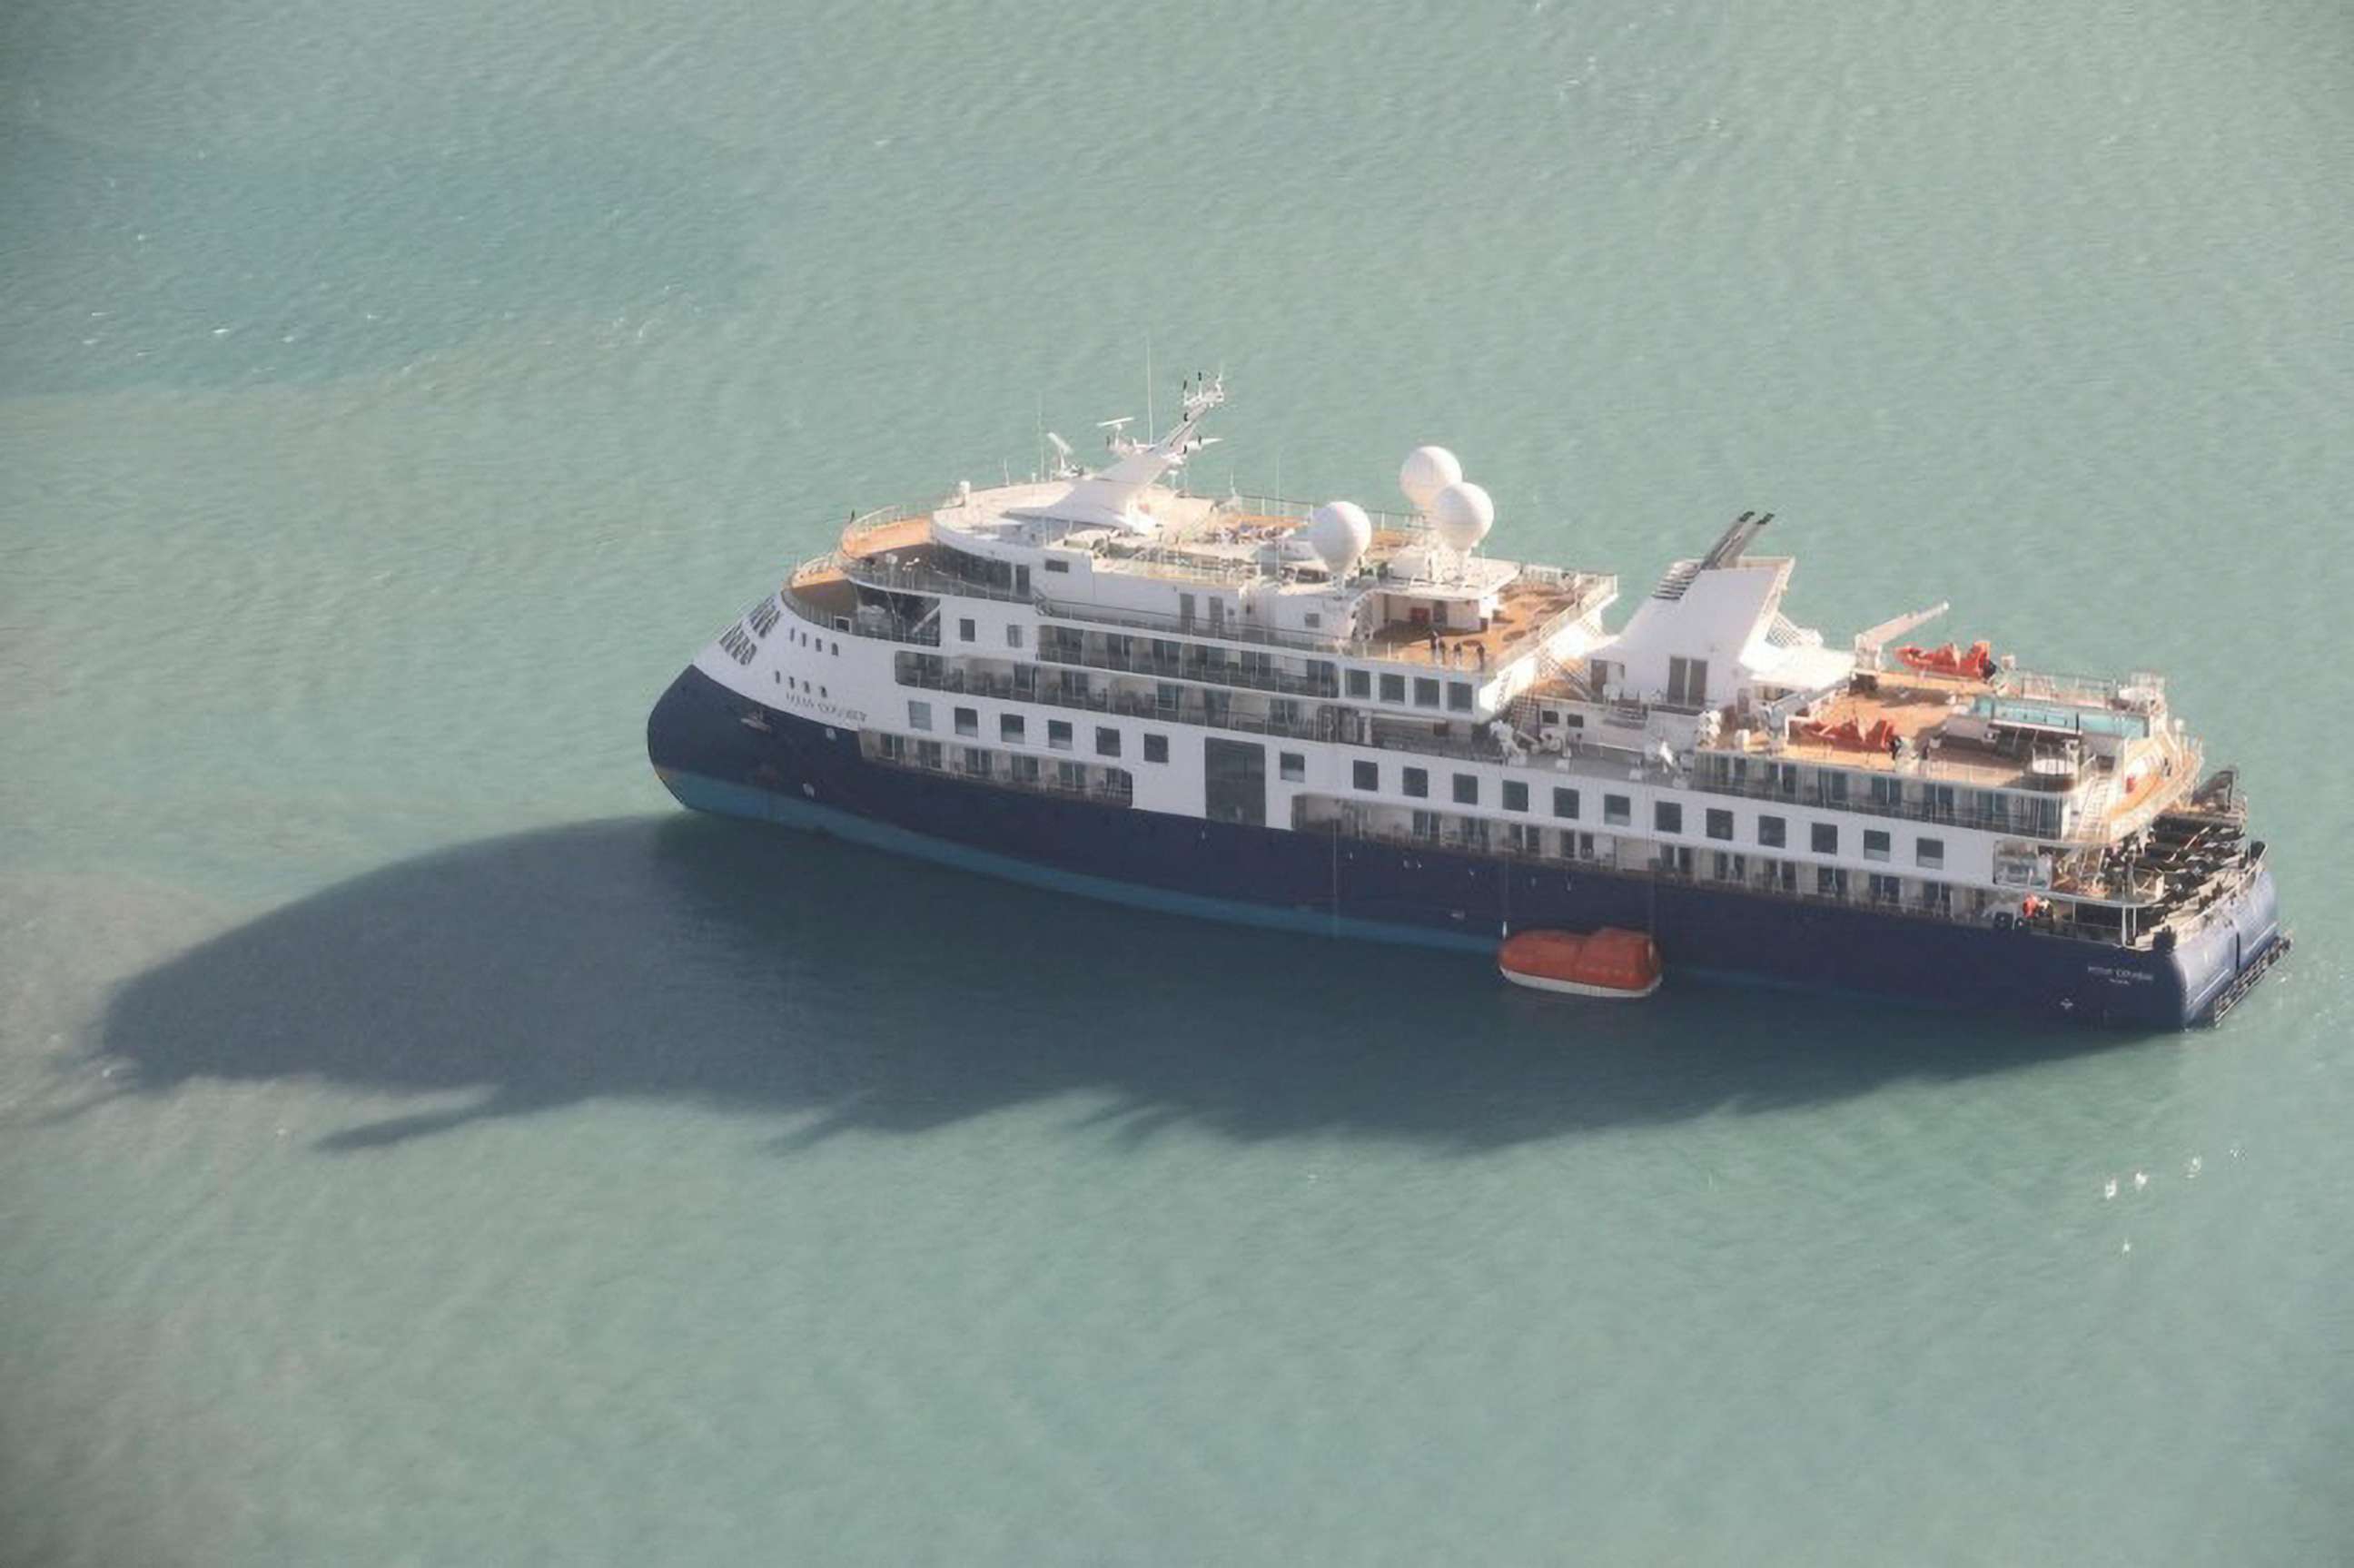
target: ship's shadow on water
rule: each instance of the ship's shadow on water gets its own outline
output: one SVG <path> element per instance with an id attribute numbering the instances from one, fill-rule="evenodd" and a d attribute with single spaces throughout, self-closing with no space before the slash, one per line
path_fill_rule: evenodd
<path id="1" fill-rule="evenodd" d="M 107 1009 L 102 1047 L 144 1092 L 193 1081 L 308 1078 L 366 1090 L 474 1098 L 331 1134 L 322 1147 L 349 1151 L 600 1097 L 674 1097 L 787 1119 L 779 1147 L 801 1148 L 846 1128 L 910 1134 L 1032 1100 L 1073 1094 L 1076 1117 L 1113 1139 L 1190 1122 L 1245 1139 L 1320 1132 L 1398 1138 L 1469 1150 L 1723 1111 L 1763 1111 L 1851 1097 L 1892 1081 L 2014 1070 L 2124 1038 L 1754 990 L 1674 984 L 1643 1005 L 1566 1002 L 1513 991 L 1481 959 L 1251 931 L 1076 901 L 750 824 L 670 815 L 604 821 L 483 842 L 387 868 L 307 897 L 186 952 L 124 985 Z"/>

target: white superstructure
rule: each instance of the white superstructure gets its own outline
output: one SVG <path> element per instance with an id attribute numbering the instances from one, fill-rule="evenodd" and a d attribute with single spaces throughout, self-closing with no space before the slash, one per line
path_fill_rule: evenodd
<path id="1" fill-rule="evenodd" d="M 803 566 L 702 652 L 695 666 L 730 693 L 854 736 L 865 758 L 1172 815 L 1647 873 L 1776 897 L 1837 901 L 1948 920 L 1980 921 L 2023 907 L 2129 946 L 2199 914 L 2185 878 L 2145 832 L 2161 813 L 2189 809 L 2202 759 L 2151 675 L 2105 682 L 2033 674 L 1987 656 L 1886 647 L 1924 616 L 1903 617 L 1840 646 L 1784 616 L 1793 561 L 1748 552 L 1768 518 L 1744 514 L 1702 556 L 1673 564 L 1615 633 L 1604 623 L 1619 585 L 1606 574 L 1500 559 L 1485 553 L 1494 503 L 1443 448 L 1418 449 L 1401 471 L 1405 511 L 1191 493 L 1172 482 L 1224 391 L 1215 380 L 1189 387 L 1181 420 L 1159 440 L 1132 441 L 1114 421 L 1109 464 L 1091 472 L 1063 461 L 1051 474 L 854 519 L 835 550 Z M 2228 790 L 2198 808 L 2229 812 Z"/>

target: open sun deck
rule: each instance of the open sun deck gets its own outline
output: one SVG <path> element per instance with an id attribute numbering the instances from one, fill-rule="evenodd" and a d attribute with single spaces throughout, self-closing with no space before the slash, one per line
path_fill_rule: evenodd
<path id="1" fill-rule="evenodd" d="M 1578 611 L 1591 594 L 1582 579 L 1538 580 L 1524 576 L 1514 579 L 1503 588 L 1497 609 L 1479 629 L 1458 629 L 1412 622 L 1395 622 L 1380 627 L 1368 640 L 1371 648 L 1383 659 L 1449 669 L 1481 671 L 1495 669 L 1523 653 L 1544 634 L 1558 616 Z"/>

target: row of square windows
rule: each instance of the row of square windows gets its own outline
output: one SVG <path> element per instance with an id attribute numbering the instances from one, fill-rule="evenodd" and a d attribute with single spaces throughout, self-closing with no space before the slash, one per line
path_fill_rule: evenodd
<path id="1" fill-rule="evenodd" d="M 1124 755 L 1124 734 L 1116 726 L 1096 726 L 1094 740 L 1096 755 L 1111 758 Z M 1051 719 L 1046 721 L 1046 742 L 1050 749 L 1073 750 L 1076 740 L 1073 721 Z M 1026 723 L 1024 715 L 1008 713 L 999 715 L 999 740 L 1010 744 L 1026 744 Z M 1141 737 L 1143 761 L 1162 764 L 1169 762 L 1169 736 L 1148 731 Z M 1287 781 L 1306 781 L 1306 758 L 1303 753 L 1286 751 L 1278 753 L 1278 777 Z M 958 706 L 952 709 L 953 732 L 960 736 L 978 737 L 981 731 L 980 715 L 975 708 Z M 909 728 L 923 732 L 933 730 L 932 704 L 910 698 L 907 705 Z"/>
<path id="2" fill-rule="evenodd" d="M 1075 726 L 1070 720 L 1050 719 L 1046 723 L 1046 743 L 1051 749 L 1069 750 L 1075 747 Z M 1113 726 L 1096 726 L 1095 749 L 1097 756 L 1117 758 L 1123 755 L 1123 734 Z M 1026 743 L 1026 721 L 1023 715 L 1005 713 L 999 716 L 999 739 L 1008 744 Z M 981 733 L 980 715 L 973 707 L 957 706 L 952 711 L 952 728 L 958 736 L 977 737 Z M 907 704 L 910 729 L 927 733 L 934 728 L 931 703 L 912 699 Z M 1165 764 L 1169 759 L 1169 736 L 1149 732 L 1142 736 L 1143 760 Z"/>
<path id="3" fill-rule="evenodd" d="M 1736 832 L 1732 810 L 1708 807 L 1702 810 L 1704 837 L 1714 842 L 1733 842 Z M 1684 806 L 1679 801 L 1655 800 L 1652 827 L 1659 833 L 1681 835 L 1684 831 Z M 1780 816 L 1759 814 L 1755 822 L 1756 843 L 1770 848 L 1788 847 L 1787 821 Z M 1554 786 L 1551 791 L 1552 815 L 1565 821 L 1581 818 L 1581 792 L 1576 789 Z M 1603 821 L 1608 825 L 1632 826 L 1632 801 L 1628 796 L 1606 792 L 1603 797 Z M 1810 823 L 1810 850 L 1818 854 L 1839 854 L 1840 827 L 1834 823 Z M 1501 782 L 1501 808 L 1511 812 L 1531 810 L 1531 789 L 1526 781 L 1507 779 Z M 1867 829 L 1862 832 L 1863 858 L 1886 862 L 1893 853 L 1892 834 L 1885 830 Z M 1401 792 L 1411 799 L 1428 799 L 1431 785 L 1427 768 L 1409 766 L 1402 768 Z M 1452 799 L 1457 804 L 1476 805 L 1480 801 L 1480 780 L 1478 775 L 1458 773 L 1452 775 Z M 1352 761 L 1352 786 L 1362 791 L 1380 789 L 1380 765 L 1369 758 Z M 1943 868 L 1943 840 L 1920 836 L 1915 841 L 1915 863 L 1925 868 Z"/>
<path id="4" fill-rule="evenodd" d="M 1787 848 L 1787 821 L 1782 817 L 1760 813 L 1755 821 L 1755 842 L 1768 848 Z M 1684 807 L 1680 801 L 1655 800 L 1652 827 L 1660 833 L 1681 835 L 1684 831 Z M 1707 807 L 1702 812 L 1704 837 L 1714 842 L 1734 842 L 1735 823 L 1732 810 Z M 1551 791 L 1552 815 L 1565 821 L 1581 818 L 1581 792 L 1572 788 L 1553 787 Z M 1893 856 L 1893 836 L 1887 830 L 1862 830 L 1862 853 L 1865 860 L 1886 861 Z M 1840 830 L 1837 823 L 1810 823 L 1810 850 L 1819 854 L 1838 855 Z M 1632 801 L 1628 796 L 1606 792 L 1603 798 L 1603 822 L 1616 826 L 1632 825 Z M 1409 766 L 1402 768 L 1401 791 L 1410 799 L 1428 799 L 1431 785 L 1427 768 Z M 1452 800 L 1459 805 L 1480 804 L 1480 778 L 1458 772 L 1451 777 Z M 1526 812 L 1532 807 L 1529 783 L 1508 779 L 1500 783 L 1503 810 Z M 1915 864 L 1939 870 L 1945 863 L 1943 840 L 1920 837 L 1915 839 Z M 1380 764 L 1368 758 L 1352 761 L 1352 785 L 1362 791 L 1380 789 Z M 1096 726 L 1096 755 L 1115 758 L 1123 755 L 1123 732 L 1113 726 Z M 1047 720 L 1047 747 L 1067 751 L 1076 746 L 1075 725 L 1069 720 Z M 1000 740 L 1012 745 L 1026 741 L 1025 716 L 1009 713 L 999 715 Z M 1288 781 L 1305 781 L 1305 754 L 1278 752 L 1278 778 Z M 978 710 L 959 705 L 951 712 L 954 733 L 968 737 L 981 734 Z M 1142 737 L 1144 761 L 1165 764 L 1169 758 L 1168 736 L 1147 732 Z M 913 699 L 908 702 L 909 728 L 928 732 L 934 727 L 930 703 Z"/>
<path id="5" fill-rule="evenodd" d="M 839 656 L 841 651 L 839 641 L 835 640 L 829 644 L 829 640 L 804 630 L 796 630 L 792 639 L 796 643 L 832 656 Z"/>

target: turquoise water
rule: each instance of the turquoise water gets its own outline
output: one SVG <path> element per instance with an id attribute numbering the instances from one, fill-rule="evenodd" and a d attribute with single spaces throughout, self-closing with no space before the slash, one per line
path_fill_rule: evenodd
<path id="1" fill-rule="evenodd" d="M 2341 6 L 1284 6 L 722 5 L 630 16 L 605 6 L 84 1 L 0 16 L 0 1556 L 12 1563 L 2266 1563 L 2354 1557 L 2354 980 L 2344 957 L 2353 801 L 2335 733 L 2354 461 L 2354 24 Z M 1102 909 L 673 811 L 642 764 L 643 712 L 695 645 L 849 512 L 1032 467 L 1038 431 L 1143 410 L 1148 338 L 1164 412 L 1181 373 L 1224 365 L 1235 396 L 1196 478 L 1386 503 L 1400 453 L 1444 440 L 1498 497 L 1500 548 L 1648 576 L 1754 505 L 1801 562 L 1793 610 L 1836 633 L 1950 597 L 1949 633 L 2066 671 L 2157 667 L 2212 755 L 2245 765 L 2300 950 L 2215 1034 L 2107 1038 L 1689 985 L 1625 1013 L 1564 1009 L 1500 987 L 1479 960 L 1338 946 Z"/>

